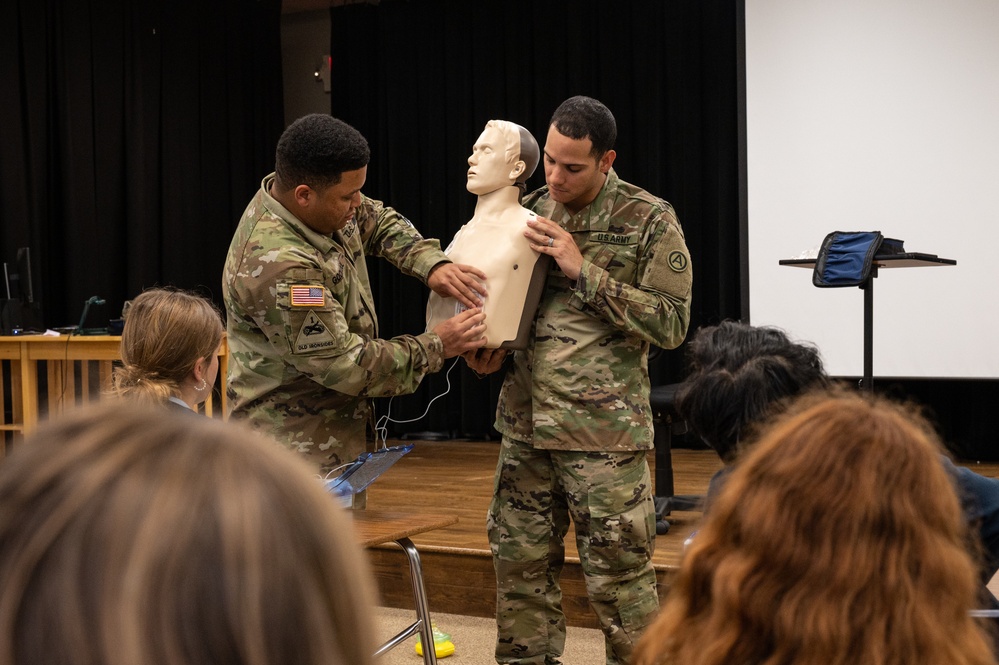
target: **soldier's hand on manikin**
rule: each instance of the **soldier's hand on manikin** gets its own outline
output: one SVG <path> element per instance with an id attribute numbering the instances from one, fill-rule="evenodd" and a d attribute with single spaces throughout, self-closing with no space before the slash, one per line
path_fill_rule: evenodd
<path id="1" fill-rule="evenodd" d="M 531 243 L 534 250 L 540 253 L 551 255 L 565 275 L 571 280 L 576 280 L 581 272 L 583 260 L 582 255 L 572 235 L 554 222 L 546 218 L 539 216 L 526 222 L 529 228 L 524 231 L 524 235 Z"/>
<path id="2" fill-rule="evenodd" d="M 474 308 L 481 307 L 483 303 L 482 299 L 487 293 L 485 285 L 486 274 L 477 268 L 466 264 L 440 263 L 431 270 L 428 277 L 427 284 L 433 291 L 442 296 L 454 298 L 468 308 Z"/>
<path id="3" fill-rule="evenodd" d="M 480 348 L 476 350 L 467 352 L 462 355 L 467 365 L 475 372 L 480 375 L 490 374 L 497 371 L 501 368 L 508 351 L 504 349 L 494 349 Z"/>
<path id="4" fill-rule="evenodd" d="M 485 330 L 485 315 L 480 308 L 468 309 L 437 325 L 433 330 L 442 340 L 444 348 L 444 358 L 450 358 L 480 348 L 486 343 Z"/>

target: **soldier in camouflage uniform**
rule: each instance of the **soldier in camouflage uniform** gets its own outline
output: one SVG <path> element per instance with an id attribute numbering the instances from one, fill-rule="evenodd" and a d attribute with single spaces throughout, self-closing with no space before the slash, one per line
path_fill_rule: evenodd
<path id="1" fill-rule="evenodd" d="M 436 240 L 425 240 L 408 220 L 391 208 L 361 195 L 370 153 L 366 140 L 354 128 L 327 115 L 315 114 L 301 118 L 286 129 L 277 146 L 276 173 L 267 176 L 246 209 L 231 242 L 223 276 L 230 358 L 227 395 L 234 416 L 246 419 L 308 457 L 323 474 L 365 451 L 370 409 L 368 397 L 404 394 L 414 391 L 426 374 L 440 370 L 444 359 L 484 344 L 484 318 L 476 292 L 484 294 L 481 271 L 449 262 Z M 366 264 L 366 255 L 382 256 L 406 274 L 420 278 L 439 294 L 456 298 L 470 309 L 423 334 L 380 339 Z"/>
<path id="2" fill-rule="evenodd" d="M 496 662 L 540 665 L 560 662 L 565 636 L 559 580 L 571 515 L 590 603 L 605 634 L 607 663 L 627 663 L 636 641 L 659 607 L 652 563 L 655 517 L 646 451 L 653 447 L 647 355 L 650 343 L 670 349 L 680 345 L 688 329 L 692 279 L 689 256 L 676 215 L 669 203 L 619 179 L 612 168 L 616 127 L 611 111 L 595 99 L 576 97 L 566 101 L 553 115 L 544 152 L 547 185 L 523 201 L 540 216 L 524 232 L 536 250 L 554 257 L 528 349 L 515 354 L 501 391 L 496 426 L 503 436 L 487 527 L 498 581 Z M 470 366 L 480 372 L 496 371 L 503 361 L 503 351 L 482 350 L 465 356 Z"/>

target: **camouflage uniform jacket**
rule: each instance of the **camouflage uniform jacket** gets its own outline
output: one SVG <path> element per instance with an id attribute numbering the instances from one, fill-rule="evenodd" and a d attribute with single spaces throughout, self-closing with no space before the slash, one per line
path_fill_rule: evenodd
<path id="1" fill-rule="evenodd" d="M 434 266 L 447 260 L 436 240 L 425 240 L 407 219 L 383 203 L 363 197 L 351 223 L 329 236 L 311 230 L 268 194 L 273 175 L 264 179 L 260 190 L 246 208 L 230 246 L 222 278 L 230 359 L 227 393 L 233 413 L 276 435 L 288 445 L 326 466 L 352 459 L 365 449 L 365 427 L 369 417 L 368 397 L 411 393 L 427 373 L 441 369 L 443 346 L 437 334 L 404 335 L 388 340 L 378 339 L 377 322 L 365 259 L 366 254 L 384 257 L 404 273 L 424 280 Z"/>
<path id="2" fill-rule="evenodd" d="M 595 200 L 574 216 L 550 197 L 545 186 L 526 197 L 522 204 L 570 231 L 584 258 L 579 280 L 573 282 L 552 262 L 528 349 L 516 353 L 500 393 L 496 427 L 502 434 L 543 449 L 583 451 L 616 451 L 649 449 L 653 447 L 647 354 L 650 344 L 673 349 L 683 341 L 689 325 L 692 280 L 690 259 L 681 228 L 671 204 L 621 180 L 612 169 Z"/>

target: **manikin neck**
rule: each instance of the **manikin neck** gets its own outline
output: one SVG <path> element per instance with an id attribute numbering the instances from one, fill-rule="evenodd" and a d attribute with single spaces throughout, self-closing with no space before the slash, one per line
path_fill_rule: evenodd
<path id="1" fill-rule="evenodd" d="M 514 185 L 502 187 L 490 193 L 478 196 L 477 202 L 475 208 L 473 219 L 484 218 L 489 218 L 513 207 L 520 207 L 520 189 Z"/>

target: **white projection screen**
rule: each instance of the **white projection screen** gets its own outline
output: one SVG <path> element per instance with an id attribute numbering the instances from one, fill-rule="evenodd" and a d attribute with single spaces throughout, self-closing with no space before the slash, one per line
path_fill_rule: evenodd
<path id="1" fill-rule="evenodd" d="M 746 103 L 750 322 L 779 326 L 796 338 L 818 344 L 830 373 L 841 377 L 863 375 L 863 292 L 857 288 L 820 289 L 811 285 L 811 270 L 777 265 L 779 261 L 814 251 L 828 232 L 880 230 L 885 236 L 903 240 L 907 251 L 933 254 L 958 261 L 951 267 L 881 269 L 873 287 L 873 368 L 875 377 L 999 378 L 999 18 L 998 0 L 746 0 Z"/>

